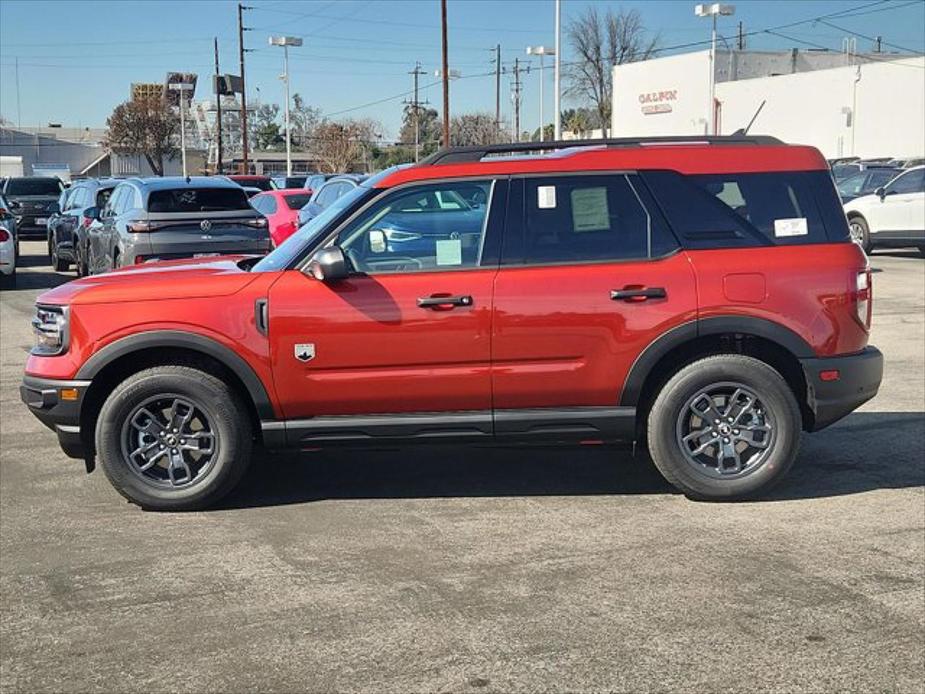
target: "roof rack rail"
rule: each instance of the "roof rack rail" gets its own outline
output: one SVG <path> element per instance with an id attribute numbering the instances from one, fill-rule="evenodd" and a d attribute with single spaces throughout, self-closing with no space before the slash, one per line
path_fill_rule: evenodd
<path id="1" fill-rule="evenodd" d="M 679 136 L 632 137 L 585 140 L 569 140 L 507 143 L 479 146 L 453 147 L 442 149 L 421 161 L 421 165 L 453 164 L 479 161 L 489 155 L 494 154 L 502 155 L 588 147 L 604 147 L 608 148 L 641 146 L 649 144 L 672 144 L 749 145 L 783 145 L 782 141 L 772 136 L 748 135 L 706 136 Z"/>

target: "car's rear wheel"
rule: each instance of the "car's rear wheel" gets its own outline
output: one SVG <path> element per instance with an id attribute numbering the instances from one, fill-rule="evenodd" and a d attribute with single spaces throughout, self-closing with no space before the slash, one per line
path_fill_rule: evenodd
<path id="1" fill-rule="evenodd" d="M 865 252 L 869 253 L 871 249 L 869 226 L 864 218 L 859 216 L 854 216 L 849 219 L 849 230 L 852 241 L 858 244 Z"/>
<path id="2" fill-rule="evenodd" d="M 129 500 L 149 510 L 196 510 L 212 505 L 234 488 L 249 465 L 252 440 L 252 426 L 246 408 L 232 388 L 215 376 L 188 366 L 157 366 L 134 374 L 117 386 L 101 408 L 96 430 L 96 447 L 104 473 L 116 489 Z"/>
<path id="3" fill-rule="evenodd" d="M 63 272 L 67 270 L 70 264 L 67 261 L 60 258 L 58 251 L 57 244 L 53 239 L 50 243 L 50 255 L 52 268 L 57 272 Z"/>
<path id="4" fill-rule="evenodd" d="M 764 362 L 744 355 L 725 354 L 704 358 L 681 369 L 665 384 L 650 410 L 648 421 L 648 442 L 653 461 L 667 480 L 691 498 L 706 500 L 732 500 L 750 497 L 767 490 L 789 470 L 797 455 L 801 428 L 801 414 L 793 392 L 778 372 Z"/>

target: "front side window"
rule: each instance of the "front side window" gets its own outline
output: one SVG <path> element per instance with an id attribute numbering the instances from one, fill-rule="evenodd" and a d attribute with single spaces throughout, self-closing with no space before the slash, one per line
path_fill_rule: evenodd
<path id="1" fill-rule="evenodd" d="M 903 194 L 925 192 L 925 169 L 919 169 L 905 173 L 898 177 L 890 184 L 886 188 L 886 193 Z"/>
<path id="2" fill-rule="evenodd" d="M 466 181 L 415 186 L 398 190 L 377 202 L 339 233 L 336 243 L 340 245 L 355 271 L 372 274 L 419 272 L 472 268 L 480 264 L 492 185 L 491 181 Z M 478 204 L 469 203 L 471 196 L 486 202 Z"/>
<path id="3" fill-rule="evenodd" d="M 524 179 L 524 214 L 523 261 L 528 264 L 545 263 L 620 260 L 649 257 L 651 238 L 651 219 L 625 175 L 599 175 L 595 176 L 568 176 Z"/>

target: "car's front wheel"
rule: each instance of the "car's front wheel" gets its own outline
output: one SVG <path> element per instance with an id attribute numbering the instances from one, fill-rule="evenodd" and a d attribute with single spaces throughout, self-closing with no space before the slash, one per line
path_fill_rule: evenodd
<path id="1" fill-rule="evenodd" d="M 244 404 L 231 387 L 213 375 L 189 366 L 171 365 L 149 368 L 132 375 L 115 388 L 101 409 L 96 428 L 96 449 L 107 478 L 124 497 L 146 509 L 175 511 L 200 509 L 214 504 L 234 488 L 249 465 L 252 441 L 252 425 Z"/>
<path id="2" fill-rule="evenodd" d="M 766 363 L 751 357 L 735 354 L 722 354 L 701 359 L 682 368 L 665 384 L 650 410 L 648 421 L 648 442 L 653 461 L 667 480 L 691 498 L 706 500 L 732 500 L 750 497 L 765 491 L 785 474 L 794 462 L 798 450 L 801 430 L 801 414 L 792 390 L 779 373 Z"/>
<path id="3" fill-rule="evenodd" d="M 68 262 L 60 257 L 56 241 L 52 240 L 50 243 L 49 253 L 52 267 L 56 272 L 63 272 L 67 270 L 69 266 Z"/>
<path id="4" fill-rule="evenodd" d="M 869 226 L 864 218 L 859 216 L 854 216 L 849 219 L 849 229 L 851 240 L 858 244 L 867 253 L 871 252 L 871 246 Z"/>

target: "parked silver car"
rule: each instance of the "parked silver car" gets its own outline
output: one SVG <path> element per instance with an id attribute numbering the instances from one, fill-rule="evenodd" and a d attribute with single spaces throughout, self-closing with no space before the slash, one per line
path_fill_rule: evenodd
<path id="1" fill-rule="evenodd" d="M 104 209 L 92 211 L 99 221 L 88 228 L 88 270 L 93 274 L 128 265 L 157 261 L 216 255 L 245 254 L 266 254 L 270 248 L 270 238 L 266 218 L 251 207 L 245 192 L 240 186 L 221 177 L 127 179 L 115 187 Z"/>

